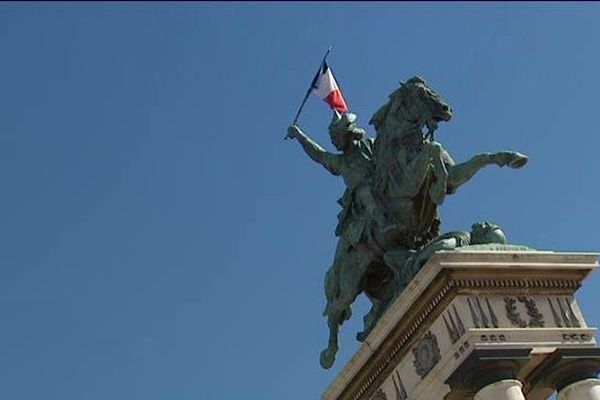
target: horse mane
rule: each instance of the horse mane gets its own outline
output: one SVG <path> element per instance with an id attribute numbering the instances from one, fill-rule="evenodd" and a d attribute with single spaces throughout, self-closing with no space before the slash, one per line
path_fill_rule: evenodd
<path id="1" fill-rule="evenodd" d="M 377 131 L 383 124 L 387 118 L 390 113 L 390 110 L 395 102 L 397 102 L 398 94 L 401 88 L 396 90 L 391 94 L 389 96 L 389 100 L 374 113 L 369 122 L 369 124 L 374 126 Z M 397 110 L 397 106 L 393 108 Z"/>
<path id="2" fill-rule="evenodd" d="M 388 116 L 396 114 L 396 113 L 402 104 L 404 99 L 410 94 L 416 84 L 426 85 L 426 81 L 417 75 L 404 82 L 400 82 L 401 86 L 389 95 L 389 100 L 374 113 L 369 122 L 369 124 L 373 125 L 376 130 L 383 125 Z"/>

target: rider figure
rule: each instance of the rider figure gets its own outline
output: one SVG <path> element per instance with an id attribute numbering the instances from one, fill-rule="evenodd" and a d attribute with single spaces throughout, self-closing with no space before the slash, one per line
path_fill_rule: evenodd
<path id="1" fill-rule="evenodd" d="M 373 160 L 373 139 L 364 138 L 365 131 L 355 125 L 356 115 L 351 113 L 345 113 L 339 116 L 335 113 L 329 128 L 329 133 L 332 144 L 343 153 L 337 154 L 328 152 L 315 142 L 295 125 L 288 127 L 288 136 L 298 140 L 309 157 L 325 167 L 331 174 L 342 177 L 347 187 L 342 197 L 338 201 L 342 208 L 338 216 L 339 221 L 336 231 L 336 235 L 343 238 L 346 246 L 355 246 L 360 242 L 364 235 L 369 233 L 368 224 L 373 220 L 380 230 L 390 229 L 390 225 L 383 212 L 381 204 L 377 201 L 373 190 L 375 167 Z"/>

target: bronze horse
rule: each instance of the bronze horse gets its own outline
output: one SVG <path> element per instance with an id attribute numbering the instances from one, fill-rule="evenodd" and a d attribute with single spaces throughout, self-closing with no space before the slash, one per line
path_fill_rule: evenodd
<path id="1" fill-rule="evenodd" d="M 438 206 L 442 204 L 446 196 L 453 193 L 463 184 L 472 178 L 481 168 L 491 164 L 520 168 L 528 162 L 527 156 L 514 152 L 480 153 L 463 163 L 457 165 L 441 144 L 432 139 L 440 121 L 449 121 L 452 117 L 452 108 L 422 79 L 414 76 L 389 96 L 389 101 L 374 114 L 370 122 L 375 127 L 377 134 L 374 145 L 375 194 L 382 207 L 382 211 L 393 224 L 392 229 L 383 230 L 375 223 L 367 224 L 369 232 L 358 244 L 350 245 L 341 238 L 336 249 L 335 259 L 325 278 L 325 292 L 328 303 L 323 314 L 328 317 L 329 335 L 328 347 L 321 352 L 320 361 L 323 368 L 331 368 L 338 349 L 338 334 L 340 325 L 351 316 L 351 304 L 360 293 L 366 293 L 373 304 L 371 311 L 364 317 L 365 329 L 357 337 L 363 341 L 391 301 L 407 282 L 398 277 L 403 272 L 395 270 L 384 262 L 386 252 L 393 250 L 396 256 L 404 250 L 408 256 L 423 247 L 439 234 Z"/>

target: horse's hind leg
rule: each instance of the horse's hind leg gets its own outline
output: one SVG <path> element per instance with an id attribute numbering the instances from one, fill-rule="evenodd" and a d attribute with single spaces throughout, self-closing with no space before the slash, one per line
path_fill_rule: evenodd
<path id="1" fill-rule="evenodd" d="M 351 301 L 349 302 L 342 298 L 336 298 L 332 303 L 328 304 L 326 311 L 328 319 L 329 334 L 328 347 L 321 352 L 320 357 L 320 363 L 323 368 L 326 369 L 330 368 L 334 363 L 336 354 L 339 348 L 338 345 L 338 338 L 339 328 L 343 323 L 345 321 L 349 319 L 351 315 Z"/>
<path id="2" fill-rule="evenodd" d="M 338 254 L 334 267 L 335 273 L 328 273 L 328 280 L 335 279 L 336 283 L 337 292 L 334 298 L 328 298 L 328 304 L 326 310 L 326 314 L 328 318 L 329 336 L 328 347 L 321 352 L 320 359 L 321 366 L 326 369 L 330 368 L 335 360 L 335 356 L 338 350 L 338 338 L 339 328 L 345 320 L 349 319 L 351 314 L 351 304 L 361 291 L 361 280 L 371 262 L 372 256 L 368 250 L 364 249 L 361 251 L 353 251 L 349 253 Z"/>
<path id="3" fill-rule="evenodd" d="M 334 363 L 336 354 L 338 350 L 338 339 L 339 327 L 340 325 L 336 319 L 330 317 L 328 318 L 329 334 L 329 340 L 327 348 L 321 352 L 320 357 L 320 362 L 321 366 L 325 369 L 329 369 Z"/>
<path id="4" fill-rule="evenodd" d="M 339 269 L 335 263 L 327 272 L 325 278 L 325 294 L 327 299 L 327 303 L 323 315 L 327 316 L 327 321 L 329 329 L 329 334 L 328 347 L 320 353 L 320 364 L 325 369 L 330 368 L 335 360 L 335 356 L 338 350 L 338 337 L 339 327 L 344 321 L 350 317 L 351 310 L 348 306 L 344 309 L 344 305 L 340 305 L 340 291 L 338 271 Z M 336 254 L 336 260 L 337 260 L 343 246 L 339 242 Z"/>

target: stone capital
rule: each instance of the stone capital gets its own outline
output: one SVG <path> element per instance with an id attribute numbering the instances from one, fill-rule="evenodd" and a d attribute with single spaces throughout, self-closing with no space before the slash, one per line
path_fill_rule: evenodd
<path id="1" fill-rule="evenodd" d="M 492 383 L 484 387 L 476 393 L 473 400 L 525 400 L 525 398 L 522 389 L 523 385 L 520 381 L 513 379 L 506 379 Z"/>
<path id="2" fill-rule="evenodd" d="M 590 347 L 588 348 L 561 348 L 556 350 L 541 363 L 526 379 L 529 383 L 532 389 L 543 387 L 548 387 L 560 392 L 564 388 L 576 382 L 597 377 L 598 372 L 600 372 L 600 348 L 596 347 Z"/>
<path id="3" fill-rule="evenodd" d="M 521 368 L 530 358 L 531 349 L 516 348 L 508 349 L 478 349 L 473 351 L 445 382 L 450 386 L 451 391 L 445 398 L 445 400 L 457 400 L 472 396 L 483 388 L 494 383 L 507 380 L 515 380 L 518 375 Z"/>

